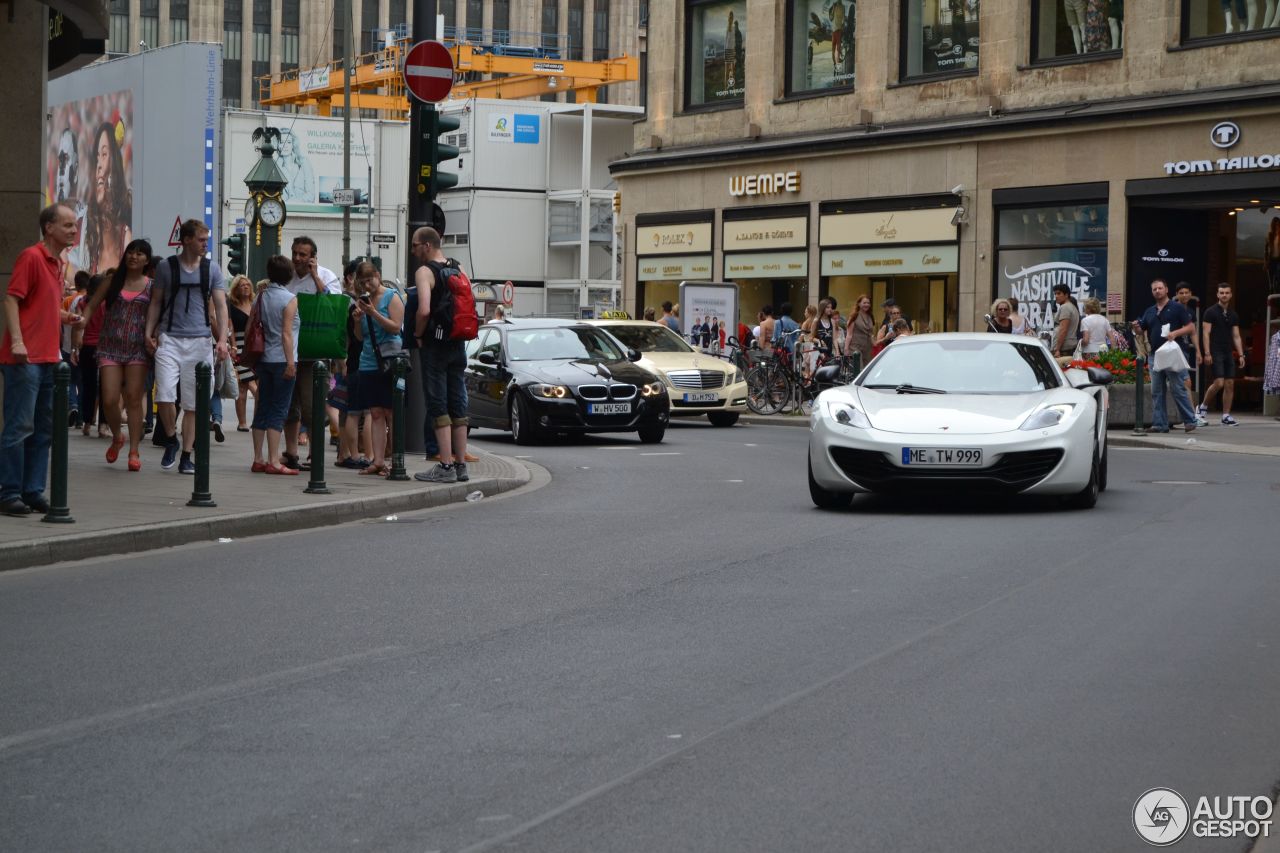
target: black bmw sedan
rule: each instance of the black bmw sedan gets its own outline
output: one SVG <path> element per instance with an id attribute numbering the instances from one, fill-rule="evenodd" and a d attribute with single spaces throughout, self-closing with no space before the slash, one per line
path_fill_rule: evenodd
<path id="1" fill-rule="evenodd" d="M 511 431 L 517 444 L 530 444 L 557 433 L 636 432 L 643 443 L 661 442 L 669 419 L 670 400 L 659 377 L 633 363 L 640 355 L 629 351 L 603 329 L 572 321 L 549 319 L 525 319 L 483 324 L 476 339 L 468 343 L 466 379 L 470 425 Z"/>

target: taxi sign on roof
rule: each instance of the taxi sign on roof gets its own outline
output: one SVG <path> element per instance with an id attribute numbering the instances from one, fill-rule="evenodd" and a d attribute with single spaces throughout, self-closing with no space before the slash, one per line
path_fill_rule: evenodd
<path id="1" fill-rule="evenodd" d="M 631 315 L 626 311 L 622 310 L 606 310 L 599 315 L 600 319 L 621 320 L 628 320 L 632 319 Z"/>

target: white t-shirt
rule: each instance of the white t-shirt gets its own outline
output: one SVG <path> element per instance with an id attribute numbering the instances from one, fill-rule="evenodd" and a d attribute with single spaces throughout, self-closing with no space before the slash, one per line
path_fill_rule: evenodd
<path id="1" fill-rule="evenodd" d="M 340 295 L 342 291 L 341 282 L 334 272 L 322 266 L 317 266 L 317 274 L 328 293 Z M 311 275 L 299 278 L 295 275 L 294 279 L 285 288 L 295 295 L 302 293 L 313 294 L 317 292 L 315 281 Z"/>
<path id="2" fill-rule="evenodd" d="M 1089 342 L 1082 347 L 1084 353 L 1097 353 L 1107 348 L 1107 336 L 1110 329 L 1110 324 L 1102 314 L 1088 314 L 1081 321 L 1081 331 L 1089 334 Z"/>

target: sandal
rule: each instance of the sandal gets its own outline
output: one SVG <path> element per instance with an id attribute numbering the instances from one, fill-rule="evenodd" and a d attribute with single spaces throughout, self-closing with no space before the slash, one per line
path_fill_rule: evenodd
<path id="1" fill-rule="evenodd" d="M 126 443 L 126 438 L 122 431 L 119 437 L 114 439 L 106 451 L 105 456 L 107 463 L 112 464 L 116 463 L 120 451 Z"/>
<path id="2" fill-rule="evenodd" d="M 384 466 L 380 464 L 370 464 L 370 465 L 359 471 L 358 474 L 363 475 L 384 475 L 389 473 L 388 469 Z"/>
<path id="3" fill-rule="evenodd" d="M 142 466 L 139 451 L 130 451 L 128 455 L 128 470 L 134 472 L 140 471 Z"/>
<path id="4" fill-rule="evenodd" d="M 275 464 L 265 465 L 264 471 L 265 473 L 275 475 L 296 475 L 299 473 L 297 470 L 280 465 Z"/>
<path id="5" fill-rule="evenodd" d="M 264 473 L 267 469 L 267 464 L 264 462 L 258 462 L 254 461 L 251 466 L 251 472 L 256 473 Z"/>

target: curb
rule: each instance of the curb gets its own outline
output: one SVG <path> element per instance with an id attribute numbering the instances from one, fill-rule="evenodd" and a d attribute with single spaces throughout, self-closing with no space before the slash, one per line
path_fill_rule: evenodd
<path id="1" fill-rule="evenodd" d="M 511 465 L 514 476 L 475 478 L 466 483 L 421 487 L 403 492 L 318 504 L 284 507 L 268 512 L 226 514 L 206 519 L 190 519 L 128 529 L 56 536 L 44 539 L 27 539 L 0 545 L 0 563 L 5 571 L 49 565 L 55 563 L 116 555 L 215 540 L 227 537 L 247 537 L 336 525 L 353 521 L 353 515 L 370 517 L 431 508 L 464 501 L 468 493 L 480 489 L 486 496 L 514 490 L 528 484 L 532 478 L 531 469 L 517 463 Z"/>

